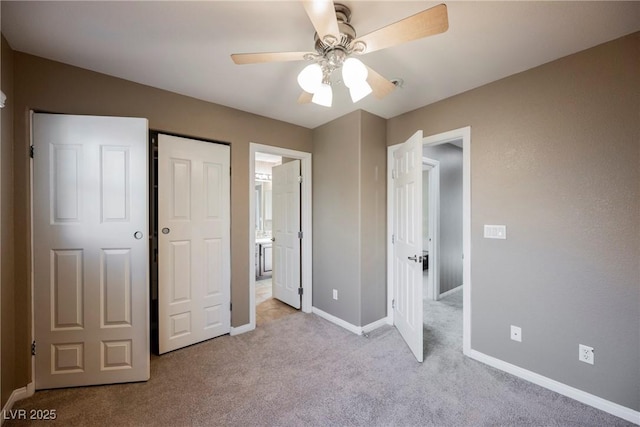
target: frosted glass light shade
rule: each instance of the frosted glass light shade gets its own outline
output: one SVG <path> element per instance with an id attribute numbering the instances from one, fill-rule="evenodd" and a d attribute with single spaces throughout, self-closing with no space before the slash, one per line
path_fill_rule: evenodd
<path id="1" fill-rule="evenodd" d="M 362 82 L 366 82 L 368 75 L 368 71 L 366 66 L 359 60 L 355 58 L 351 57 L 351 58 L 346 59 L 342 66 L 342 75 L 344 83 L 348 88 L 361 84 Z"/>
<path id="2" fill-rule="evenodd" d="M 332 96 L 333 96 L 331 87 L 329 84 L 323 83 L 316 91 L 312 99 L 313 103 L 327 107 L 331 107 L 332 103 Z"/>
<path id="3" fill-rule="evenodd" d="M 351 98 L 353 103 L 355 103 L 362 99 L 371 93 L 372 93 L 372 89 L 370 85 L 365 81 L 363 81 L 354 85 L 349 88 Z"/>
<path id="4" fill-rule="evenodd" d="M 319 88 L 322 85 L 323 75 L 322 69 L 320 65 L 316 63 L 312 63 L 304 68 L 298 75 L 297 80 L 301 88 L 306 92 L 311 93 L 315 93 Z"/>

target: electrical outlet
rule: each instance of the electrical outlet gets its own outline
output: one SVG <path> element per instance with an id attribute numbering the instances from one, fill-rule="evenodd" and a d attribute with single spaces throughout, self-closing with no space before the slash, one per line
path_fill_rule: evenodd
<path id="1" fill-rule="evenodd" d="M 579 360 L 586 363 L 594 365 L 594 348 L 585 345 L 579 344 Z"/>
<path id="2" fill-rule="evenodd" d="M 511 339 L 515 341 L 520 342 L 522 341 L 522 333 L 521 328 L 513 325 L 511 325 L 510 334 Z"/>
<path id="3" fill-rule="evenodd" d="M 333 289 L 333 298 L 334 300 L 338 300 L 338 291 L 335 289 Z"/>

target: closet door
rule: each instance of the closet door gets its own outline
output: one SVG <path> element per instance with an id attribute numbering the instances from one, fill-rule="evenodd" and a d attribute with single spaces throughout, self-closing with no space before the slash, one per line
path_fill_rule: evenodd
<path id="1" fill-rule="evenodd" d="M 231 332 L 230 331 L 230 146 L 160 134 L 158 140 L 158 172 L 159 292 L 159 353 L 164 353 Z"/>
<path id="2" fill-rule="evenodd" d="M 36 367 L 35 384 L 38 389 L 89 385 L 148 380 L 149 376 L 148 244 L 148 200 L 147 123 L 146 119 L 40 114 L 33 114 L 34 161 L 33 166 L 33 237 L 34 271 L 34 308 L 36 351 L 35 363 Z"/>

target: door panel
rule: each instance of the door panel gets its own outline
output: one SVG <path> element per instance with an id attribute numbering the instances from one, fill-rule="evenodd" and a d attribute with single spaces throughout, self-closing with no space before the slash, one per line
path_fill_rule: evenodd
<path id="1" fill-rule="evenodd" d="M 158 139 L 159 183 L 158 191 L 159 261 L 159 352 L 164 353 L 228 333 L 230 329 L 230 158 L 229 146 L 160 134 Z"/>
<path id="2" fill-rule="evenodd" d="M 274 297 L 298 309 L 301 305 L 301 298 L 298 292 L 301 284 L 301 247 L 299 235 L 300 227 L 300 160 L 294 160 L 272 169 L 273 194 L 273 234 L 274 240 L 272 248 L 273 260 L 272 292 Z"/>
<path id="3" fill-rule="evenodd" d="M 393 166 L 394 176 L 393 183 L 394 207 L 393 232 L 395 241 L 393 248 L 394 312 L 394 323 L 419 362 L 423 362 L 423 321 L 422 282 L 423 278 L 421 257 L 422 249 L 422 131 L 419 131 L 393 152 Z"/>
<path id="4" fill-rule="evenodd" d="M 34 302 L 35 337 L 37 345 L 35 382 L 37 389 L 77 386 L 147 380 L 149 376 L 148 255 L 148 240 L 145 235 L 148 228 L 147 167 L 147 121 L 142 119 L 42 114 L 33 114 L 34 157 L 33 172 Z"/>

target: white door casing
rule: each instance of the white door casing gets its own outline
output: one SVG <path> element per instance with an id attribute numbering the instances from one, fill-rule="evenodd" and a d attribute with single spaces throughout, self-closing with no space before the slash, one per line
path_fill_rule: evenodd
<path id="1" fill-rule="evenodd" d="M 225 334 L 230 332 L 230 146 L 160 134 L 158 140 L 158 188 L 159 292 L 158 296 L 159 312 L 159 353 L 164 353 Z"/>
<path id="2" fill-rule="evenodd" d="M 33 114 L 33 142 L 34 146 L 33 183 L 34 328 L 37 351 L 35 359 L 35 384 L 38 389 L 140 381 L 149 379 L 148 243 L 148 200 L 147 119 L 43 114 Z"/>
<path id="3" fill-rule="evenodd" d="M 282 165 L 273 167 L 272 171 L 273 195 L 273 262 L 272 291 L 273 297 L 299 310 L 301 302 L 299 291 L 301 280 L 300 272 L 301 248 L 299 233 L 300 229 L 300 160 L 293 160 Z"/>
<path id="4" fill-rule="evenodd" d="M 422 131 L 418 131 L 402 145 L 393 152 L 393 234 L 394 238 L 393 251 L 393 283 L 394 295 L 393 314 L 394 324 L 419 362 L 423 362 L 423 340 L 422 261 Z"/>

